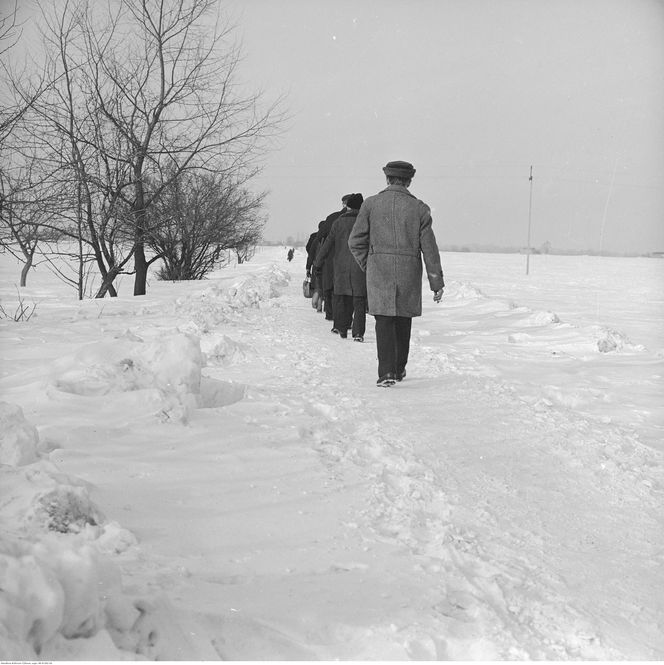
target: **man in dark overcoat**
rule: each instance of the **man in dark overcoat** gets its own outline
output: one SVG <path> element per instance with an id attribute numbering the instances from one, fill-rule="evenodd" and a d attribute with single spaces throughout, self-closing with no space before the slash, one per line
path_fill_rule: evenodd
<path id="1" fill-rule="evenodd" d="M 333 320 L 333 297 L 334 275 L 333 259 L 330 255 L 323 263 L 317 273 L 317 279 L 321 279 L 324 305 L 325 316 L 326 320 Z M 337 218 L 347 210 L 345 203 L 350 194 L 342 196 L 342 209 L 329 214 L 323 222 L 319 225 L 318 238 L 319 248 L 322 247 L 331 229 L 332 225 Z"/>
<path id="2" fill-rule="evenodd" d="M 310 235 L 305 248 L 307 253 L 306 270 L 306 277 L 311 279 L 311 287 L 313 292 L 312 297 L 312 307 L 321 313 L 323 300 L 322 287 L 320 283 L 320 278 L 317 278 L 313 270 L 313 264 L 319 247 L 318 242 L 318 230 Z"/>
<path id="3" fill-rule="evenodd" d="M 409 351 L 412 318 L 421 315 L 422 299 L 422 256 L 425 264 L 428 279 L 435 303 L 439 302 L 443 294 L 444 282 L 439 250 L 432 227 L 432 220 L 429 206 L 411 194 L 408 189 L 415 172 L 413 165 L 402 161 L 389 162 L 383 169 L 389 186 L 375 195 L 367 198 L 362 205 L 348 241 L 350 250 L 361 268 L 366 271 L 369 313 L 375 317 L 375 324 L 378 358 L 378 386 L 389 386 L 405 378 Z"/>
<path id="4" fill-rule="evenodd" d="M 348 239 L 363 201 L 362 195 L 358 193 L 350 195 L 346 202 L 346 211 L 335 220 L 322 248 L 318 251 L 315 266 L 320 266 L 332 253 L 334 266 L 333 325 L 332 332 L 346 339 L 348 330 L 352 328 L 352 336 L 355 341 L 363 342 L 366 324 L 366 276 L 353 257 L 348 246 Z"/>

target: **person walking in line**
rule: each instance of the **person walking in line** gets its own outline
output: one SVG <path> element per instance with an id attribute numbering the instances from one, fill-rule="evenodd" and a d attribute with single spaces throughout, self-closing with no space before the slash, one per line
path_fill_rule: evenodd
<path id="1" fill-rule="evenodd" d="M 294 256 L 294 248 L 292 248 L 288 250 L 287 257 L 288 262 L 291 262 Z"/>
<path id="2" fill-rule="evenodd" d="M 444 280 L 439 251 L 432 227 L 432 220 L 429 206 L 411 194 L 408 189 L 416 171 L 412 164 L 402 161 L 392 161 L 383 168 L 388 186 L 376 195 L 367 198 L 362 205 L 348 240 L 349 248 L 361 268 L 366 272 L 369 313 L 375 317 L 375 325 L 378 361 L 378 386 L 387 387 L 405 378 L 409 351 L 412 318 L 421 315 L 422 301 L 422 256 L 425 264 L 428 279 L 435 303 L 441 300 L 444 288 Z"/>
<path id="3" fill-rule="evenodd" d="M 333 321 L 333 290 L 334 276 L 333 257 L 329 256 L 319 269 L 317 276 L 321 281 L 324 303 L 325 319 Z M 318 238 L 319 248 L 322 247 L 331 229 L 332 225 L 337 218 L 346 211 L 346 202 L 350 194 L 342 196 L 342 209 L 329 214 L 319 227 Z"/>
<path id="4" fill-rule="evenodd" d="M 323 300 L 322 287 L 320 283 L 320 279 L 316 276 L 313 270 L 313 264 L 319 247 L 318 240 L 318 230 L 310 235 L 305 248 L 307 253 L 306 272 L 306 277 L 311 280 L 312 293 L 312 307 L 318 312 L 322 312 Z M 319 226 L 324 222 L 320 222 Z"/>
<path id="5" fill-rule="evenodd" d="M 323 246 L 318 251 L 314 266 L 319 268 L 330 253 L 333 257 L 334 271 L 333 318 L 334 322 L 332 332 L 339 334 L 343 338 L 347 338 L 348 329 L 352 329 L 352 336 L 355 341 L 363 342 L 366 324 L 366 276 L 351 253 L 348 244 L 348 239 L 363 201 L 362 194 L 351 194 L 346 201 L 347 210 L 335 220 Z"/>

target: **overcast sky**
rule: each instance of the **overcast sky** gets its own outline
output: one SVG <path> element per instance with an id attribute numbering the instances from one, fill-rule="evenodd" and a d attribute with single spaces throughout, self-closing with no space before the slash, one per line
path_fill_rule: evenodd
<path id="1" fill-rule="evenodd" d="M 529 167 L 533 165 L 532 245 L 548 242 L 558 248 L 622 251 L 664 251 L 664 2 L 657 0 L 239 0 L 226 3 L 238 21 L 246 56 L 239 75 L 265 90 L 269 99 L 285 91 L 292 118 L 278 150 L 269 157 L 259 185 L 270 189 L 266 238 L 306 237 L 329 212 L 339 208 L 340 195 L 356 190 L 368 196 L 385 187 L 381 168 L 388 160 L 410 160 L 418 170 L 410 190 L 432 207 L 436 234 L 441 245 L 472 243 L 526 245 L 529 202 Z"/>
<path id="2" fill-rule="evenodd" d="M 354 191 L 369 196 L 386 186 L 381 168 L 388 160 L 410 160 L 418 170 L 410 191 L 431 206 L 439 245 L 486 244 L 524 247 L 527 242 L 531 164 L 533 168 L 532 245 L 538 247 L 548 240 L 555 248 L 635 252 L 664 251 L 664 0 L 220 0 L 237 27 L 245 58 L 237 74 L 251 89 L 264 89 L 266 103 L 284 93 L 291 118 L 276 150 L 269 155 L 256 189 L 268 189 L 266 239 L 307 238 L 323 217 L 340 207 L 340 196 Z M 19 8 L 35 7 L 35 0 L 19 0 Z M 3 10 L 13 6 L 15 0 L 0 0 Z"/>

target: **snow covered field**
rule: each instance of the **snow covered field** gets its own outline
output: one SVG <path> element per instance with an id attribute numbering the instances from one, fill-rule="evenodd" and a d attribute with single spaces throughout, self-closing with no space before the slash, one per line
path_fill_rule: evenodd
<path id="1" fill-rule="evenodd" d="M 375 341 L 371 318 L 365 345 L 339 339 L 301 295 L 305 258 L 300 250 L 289 265 L 284 248 L 263 248 L 249 264 L 222 269 L 205 282 L 175 284 L 152 281 L 146 297 L 81 302 L 42 268 L 30 274 L 25 299 L 38 305 L 30 322 L 0 321 L 2 372 L 0 380 L 0 658 L 57 660 L 354 659 L 664 659 L 664 260 L 536 256 L 526 278 L 524 257 L 513 255 L 442 254 L 448 287 L 440 306 L 425 292 L 424 317 L 415 320 L 407 379 L 390 389 L 376 389 Z M 0 298 L 7 312 L 15 310 L 18 267 L 2 254 Z"/>

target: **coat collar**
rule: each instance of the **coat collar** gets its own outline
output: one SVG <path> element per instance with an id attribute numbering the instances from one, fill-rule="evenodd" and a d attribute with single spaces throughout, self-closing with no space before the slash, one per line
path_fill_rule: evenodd
<path id="1" fill-rule="evenodd" d="M 413 198 L 417 198 L 405 187 L 406 186 L 393 184 L 394 185 L 389 185 L 383 190 L 380 193 L 393 191 L 403 193 Z"/>

